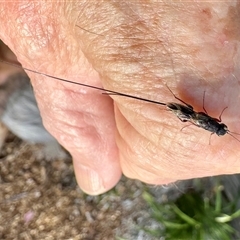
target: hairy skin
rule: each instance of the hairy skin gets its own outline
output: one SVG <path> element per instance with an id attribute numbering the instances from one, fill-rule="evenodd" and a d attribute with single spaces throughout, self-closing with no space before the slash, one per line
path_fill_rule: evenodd
<path id="1" fill-rule="evenodd" d="M 96 86 L 102 86 L 108 89 L 163 102 L 171 102 L 175 100 L 167 88 L 166 83 L 173 92 L 201 112 L 203 93 L 206 89 L 205 107 L 211 116 L 218 117 L 222 109 L 228 106 L 222 118 L 231 131 L 240 133 L 239 122 L 239 60 L 240 55 L 239 46 L 240 34 L 239 30 L 240 5 L 235 5 L 235 1 L 218 2 L 170 3 L 168 1 L 160 3 L 136 0 L 132 2 L 114 1 L 95 2 L 91 1 L 68 2 L 56 1 L 49 2 L 18 1 L 1 3 L 0 8 L 1 39 L 10 47 L 24 67 L 71 80 Z M 137 179 L 152 184 L 167 184 L 178 180 L 223 174 L 236 173 L 240 171 L 240 142 L 228 135 L 221 137 L 213 136 L 209 145 L 210 133 L 193 126 L 180 130 L 186 125 L 161 106 L 117 96 L 108 97 L 94 90 L 63 83 L 38 75 L 29 73 L 46 127 L 73 156 L 76 176 L 80 187 L 89 194 L 100 194 L 112 188 L 118 181 L 122 172 L 128 177 Z"/>

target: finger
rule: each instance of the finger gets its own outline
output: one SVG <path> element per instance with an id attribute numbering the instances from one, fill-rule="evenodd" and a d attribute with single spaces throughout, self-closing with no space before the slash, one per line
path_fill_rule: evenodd
<path id="1" fill-rule="evenodd" d="M 92 90 L 60 83 L 40 75 L 29 73 L 43 119 L 45 126 L 73 156 L 74 165 L 77 179 L 81 188 L 86 192 L 90 194 L 99 194 L 108 190 L 114 186 L 121 176 L 121 171 L 118 159 L 118 151 L 114 140 L 115 126 L 112 103 L 109 97 L 103 95 Z M 72 19 L 61 18 L 62 8 L 61 3 L 55 8 L 51 5 L 33 3 L 31 11 L 24 7 L 25 2 L 18 2 L 14 3 L 4 4 L 0 7 L 5 9 L 5 14 L 9 16 L 8 21 L 1 15 L 1 37 L 16 54 L 20 62 L 26 67 L 42 72 L 69 79 L 76 82 L 86 83 L 92 85 L 101 86 L 100 80 L 98 74 L 93 70 L 79 47 L 73 32 L 74 23 L 69 25 Z M 54 32 L 48 31 L 45 26 L 52 27 Z M 55 14 L 57 19 L 54 23 L 49 16 L 54 17 Z M 10 24 L 11 18 L 15 25 Z M 43 24 L 42 19 L 48 21 Z M 41 12 L 41 15 L 35 12 Z M 42 14 L 46 15 L 45 19 Z M 44 11 L 40 10 L 44 7 Z"/>
<path id="2" fill-rule="evenodd" d="M 131 115 L 127 113 L 130 109 L 118 105 L 115 109 L 115 115 L 118 132 L 117 137 L 117 143 L 120 154 L 120 161 L 123 174 L 130 178 L 137 179 L 150 184 L 166 184 L 181 180 L 200 177 L 206 177 L 211 175 L 230 174 L 234 173 L 239 170 L 239 164 L 237 160 L 239 156 L 238 146 L 239 142 L 235 139 L 227 135 L 220 137 L 214 134 L 211 139 L 211 144 L 209 144 L 210 132 L 192 125 L 180 130 L 185 126 L 190 125 L 180 121 L 175 115 L 170 112 L 162 110 L 160 106 L 158 112 L 146 106 L 141 108 L 141 114 L 137 114 Z"/>

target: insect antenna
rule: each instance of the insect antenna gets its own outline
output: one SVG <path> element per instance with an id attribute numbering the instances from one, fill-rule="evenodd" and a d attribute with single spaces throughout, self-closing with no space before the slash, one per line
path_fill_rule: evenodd
<path id="1" fill-rule="evenodd" d="M 236 133 L 228 131 L 227 134 L 231 136 L 236 140 L 240 142 L 240 140 L 233 135 L 233 134 L 240 135 L 239 133 Z"/>
<path id="2" fill-rule="evenodd" d="M 240 133 L 239 133 L 228 131 L 229 132 L 232 134 L 239 135 L 240 135 Z"/>

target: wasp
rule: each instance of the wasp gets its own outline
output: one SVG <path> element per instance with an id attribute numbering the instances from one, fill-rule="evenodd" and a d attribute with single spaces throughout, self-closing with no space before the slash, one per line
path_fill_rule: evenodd
<path id="1" fill-rule="evenodd" d="M 204 112 L 196 112 L 192 106 L 176 96 L 167 85 L 168 90 L 171 92 L 175 99 L 176 99 L 182 103 L 182 104 L 177 103 L 173 102 L 169 103 L 166 104 L 168 110 L 169 110 L 173 113 L 183 122 L 189 122 L 194 125 L 207 131 L 211 132 L 211 135 L 216 134 L 219 136 L 224 136 L 222 135 L 228 134 L 230 135 L 238 141 L 240 142 L 237 138 L 236 138 L 231 134 L 235 134 L 240 135 L 240 134 L 232 132 L 229 131 L 227 125 L 223 123 L 221 117 L 223 113 L 227 108 L 227 107 L 224 108 L 218 118 L 211 117 L 207 112 L 204 105 L 205 101 L 205 92 L 204 90 L 203 101 L 203 108 Z M 210 144 L 210 140 L 209 138 L 209 142 Z"/>

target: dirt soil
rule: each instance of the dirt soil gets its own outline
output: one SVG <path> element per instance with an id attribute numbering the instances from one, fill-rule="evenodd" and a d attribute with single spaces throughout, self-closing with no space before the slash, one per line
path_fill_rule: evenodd
<path id="1" fill-rule="evenodd" d="M 120 182 L 114 189 L 107 193 L 100 196 L 95 197 L 84 194 L 77 185 L 75 179 L 71 159 L 57 159 L 50 161 L 43 159 L 40 160 L 36 158 L 36 152 L 41 151 L 41 147 L 29 145 L 15 137 L 10 135 L 7 140 L 0 155 L 0 239 L 22 239 L 26 240 L 37 239 L 44 239 L 48 240 L 57 239 L 120 239 L 155 239 L 147 234 L 140 228 L 148 226 L 152 228 L 159 227 L 158 224 L 151 219 L 148 207 L 142 198 L 142 193 L 145 187 L 142 183 L 124 178 Z"/>

